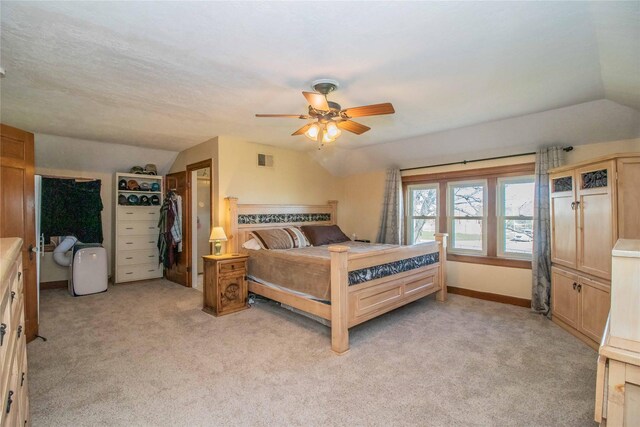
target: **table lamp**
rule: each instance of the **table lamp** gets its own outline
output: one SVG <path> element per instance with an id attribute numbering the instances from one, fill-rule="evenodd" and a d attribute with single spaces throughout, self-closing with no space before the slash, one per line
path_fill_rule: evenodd
<path id="1" fill-rule="evenodd" d="M 211 231 L 209 242 L 213 242 L 215 251 L 214 255 L 218 256 L 221 255 L 221 241 L 228 241 L 224 231 L 223 227 L 213 227 Z"/>

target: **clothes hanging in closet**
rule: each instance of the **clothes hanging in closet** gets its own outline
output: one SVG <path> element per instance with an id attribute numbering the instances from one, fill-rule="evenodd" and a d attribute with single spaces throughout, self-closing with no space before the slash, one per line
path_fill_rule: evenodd
<path id="1" fill-rule="evenodd" d="M 159 259 L 165 268 L 169 268 L 178 263 L 180 254 L 182 251 L 182 199 L 180 195 L 170 191 L 165 198 L 161 208 L 158 226 L 159 230 L 158 246 L 159 252 Z"/>

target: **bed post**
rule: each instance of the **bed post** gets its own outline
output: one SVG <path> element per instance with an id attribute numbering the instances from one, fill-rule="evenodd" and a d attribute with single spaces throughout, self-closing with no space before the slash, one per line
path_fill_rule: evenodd
<path id="1" fill-rule="evenodd" d="M 349 349 L 348 314 L 348 254 L 349 248 L 345 246 L 329 246 L 331 258 L 331 346 L 333 351 L 338 354 L 345 354 Z"/>
<path id="2" fill-rule="evenodd" d="M 237 253 L 239 250 L 238 227 L 238 217 L 237 219 L 238 209 L 237 205 L 238 199 L 235 197 L 226 197 L 225 200 L 227 214 L 225 220 L 225 231 L 228 240 L 227 251 L 233 253 Z"/>
<path id="3" fill-rule="evenodd" d="M 331 217 L 331 225 L 334 225 L 338 223 L 337 218 L 337 207 L 338 201 L 336 200 L 329 200 L 327 204 L 331 206 L 331 213 L 330 211 Z"/>
<path id="4" fill-rule="evenodd" d="M 441 290 L 436 293 L 436 299 L 441 302 L 447 301 L 446 267 L 446 253 L 448 233 L 436 233 L 435 238 L 439 243 L 439 279 Z"/>

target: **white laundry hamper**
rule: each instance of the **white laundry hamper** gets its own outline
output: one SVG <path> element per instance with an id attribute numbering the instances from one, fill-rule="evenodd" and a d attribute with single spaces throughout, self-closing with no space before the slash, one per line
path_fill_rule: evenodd
<path id="1" fill-rule="evenodd" d="M 107 256 L 105 248 L 98 244 L 85 244 L 77 243 L 73 249 L 73 259 L 70 266 L 69 291 L 71 295 L 76 296 L 88 295 L 107 291 L 108 285 L 108 277 Z"/>

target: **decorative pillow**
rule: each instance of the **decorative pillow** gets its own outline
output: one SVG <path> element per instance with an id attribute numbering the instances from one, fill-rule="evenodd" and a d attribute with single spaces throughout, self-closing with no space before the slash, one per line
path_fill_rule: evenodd
<path id="1" fill-rule="evenodd" d="M 309 225 L 300 227 L 303 232 L 313 246 L 318 246 L 345 242 L 350 240 L 341 230 L 337 225 L 321 226 L 314 225 L 314 226 Z"/>
<path id="2" fill-rule="evenodd" d="M 294 248 L 294 241 L 290 234 L 282 228 L 276 229 L 254 230 L 249 234 L 258 242 L 262 249 L 290 249 Z"/>
<path id="3" fill-rule="evenodd" d="M 301 248 L 311 246 L 310 242 L 308 240 L 305 235 L 299 227 L 288 227 L 283 229 L 290 234 L 294 242 L 294 248 Z"/>
<path id="4" fill-rule="evenodd" d="M 242 245 L 243 248 L 253 250 L 258 250 L 263 249 L 255 238 L 251 238 Z"/>

